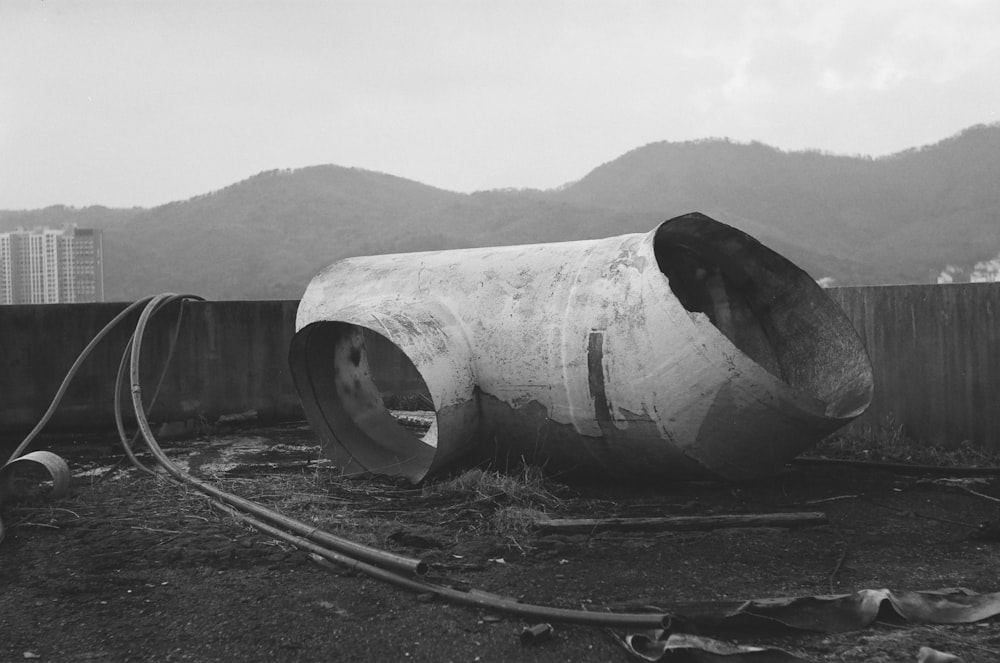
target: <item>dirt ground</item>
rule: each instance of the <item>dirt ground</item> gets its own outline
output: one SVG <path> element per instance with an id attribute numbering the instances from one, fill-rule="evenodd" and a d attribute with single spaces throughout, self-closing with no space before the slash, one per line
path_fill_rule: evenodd
<path id="1" fill-rule="evenodd" d="M 1000 504 L 923 478 L 870 469 L 792 466 L 779 478 L 749 485 L 707 483 L 648 486 L 549 486 L 557 501 L 539 505 L 552 517 L 622 517 L 823 511 L 829 524 L 793 529 L 766 527 L 676 532 L 603 532 L 580 534 L 499 533 L 491 521 L 504 499 L 427 491 L 372 477 L 343 478 L 320 459 L 310 432 L 301 424 L 171 443 L 169 454 L 227 489 L 356 540 L 428 560 L 435 575 L 531 603 L 594 610 L 680 609 L 693 603 L 851 592 L 860 589 L 922 590 L 961 586 L 980 593 L 1000 590 L 1000 543 L 983 537 L 975 525 L 1000 518 Z M 598 628 L 555 624 L 551 637 L 531 646 L 519 639 L 528 622 L 413 593 L 348 570 L 330 572 L 287 543 L 278 543 L 212 510 L 195 491 L 127 469 L 105 472 L 122 457 L 112 440 L 59 438 L 35 444 L 66 456 L 75 474 L 70 495 L 52 502 L 34 496 L 3 506 L 8 533 L 0 549 L 0 661 L 634 661 L 610 633 Z M 778 647 L 813 661 L 915 661 L 922 645 L 960 656 L 967 662 L 1000 660 L 1000 619 L 962 625 L 918 625 L 881 621 L 860 631 L 832 634 L 775 630 L 711 634 L 726 641 Z M 997 478 L 974 485 L 984 495 L 1000 497 Z"/>

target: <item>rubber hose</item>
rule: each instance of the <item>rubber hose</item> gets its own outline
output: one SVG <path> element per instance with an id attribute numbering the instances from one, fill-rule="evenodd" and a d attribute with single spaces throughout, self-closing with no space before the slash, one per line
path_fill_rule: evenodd
<path id="1" fill-rule="evenodd" d="M 46 425 L 56 410 L 72 380 L 75 376 L 83 362 L 96 346 L 107 334 L 113 328 L 133 311 L 153 298 L 149 297 L 132 303 L 117 315 L 100 330 L 80 353 L 70 368 L 59 387 L 48 408 L 40 420 L 13 452 L 8 460 L 10 462 L 21 456 L 25 450 Z"/>
<path id="2" fill-rule="evenodd" d="M 334 535 L 285 516 L 251 501 L 221 490 L 186 473 L 174 464 L 165 454 L 153 435 L 143 409 L 139 379 L 139 360 L 141 356 L 141 347 L 146 325 L 153 312 L 163 304 L 185 296 L 165 294 L 154 297 L 144 309 L 137 324 L 131 347 L 130 372 L 132 403 L 140 431 L 150 451 L 163 468 L 177 480 L 195 487 L 202 492 L 244 512 L 347 555 L 375 564 L 419 575 L 425 574 L 428 569 L 426 562 L 366 546 Z"/>

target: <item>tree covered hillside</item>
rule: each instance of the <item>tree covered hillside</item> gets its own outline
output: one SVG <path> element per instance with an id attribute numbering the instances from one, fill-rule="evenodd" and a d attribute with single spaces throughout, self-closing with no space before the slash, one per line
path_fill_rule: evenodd
<path id="1" fill-rule="evenodd" d="M 745 230 L 800 265 L 816 278 L 830 277 L 840 284 L 932 282 L 946 265 L 970 266 L 998 255 L 1000 246 L 1000 125 L 975 126 L 939 143 L 877 159 L 810 152 L 784 152 L 759 143 L 741 144 L 722 139 L 646 145 L 600 166 L 580 180 L 557 190 L 502 190 L 460 194 L 389 175 L 331 165 L 261 173 L 219 191 L 149 209 L 66 208 L 0 212 L 0 231 L 22 226 L 77 224 L 104 229 L 106 292 L 110 299 L 128 300 L 163 291 L 189 292 L 212 298 L 297 298 L 312 276 L 334 260 L 354 255 L 578 239 L 648 231 L 667 218 L 695 210 Z"/>

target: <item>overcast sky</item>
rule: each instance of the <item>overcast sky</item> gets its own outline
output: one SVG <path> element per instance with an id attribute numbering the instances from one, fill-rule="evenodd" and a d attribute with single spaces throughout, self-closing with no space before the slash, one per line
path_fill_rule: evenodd
<path id="1" fill-rule="evenodd" d="M 836 153 L 880 155 L 935 142 L 973 124 L 1000 122 L 1000 3 L 995 0 L 715 0 L 589 1 L 512 0 L 380 1 L 1 0 L 0 5 L 0 210 L 52 205 L 153 206 L 215 190 L 265 170 L 333 163 L 380 171 L 456 191 L 511 187 L 549 188 L 580 178 L 596 166 L 650 142 L 718 137 L 760 141 L 787 150 L 816 148 Z"/>

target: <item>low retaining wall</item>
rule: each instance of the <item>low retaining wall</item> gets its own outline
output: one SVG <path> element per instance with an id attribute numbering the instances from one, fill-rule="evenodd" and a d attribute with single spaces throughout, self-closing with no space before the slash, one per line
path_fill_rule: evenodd
<path id="1" fill-rule="evenodd" d="M 290 374 L 286 355 L 294 330 L 296 301 L 226 301 L 222 302 L 185 302 L 175 350 L 150 418 L 154 422 L 210 423 L 226 416 L 240 415 L 270 422 L 304 417 Z M 125 303 L 32 305 L 0 306 L 0 433 L 8 434 L 29 430 L 40 419 L 77 355 L 108 321 L 127 307 Z M 85 362 L 46 430 L 113 430 L 113 387 L 121 355 L 138 318 L 138 310 L 108 335 Z M 141 381 L 147 403 L 152 395 L 169 348 L 180 304 L 172 304 L 156 314 L 149 324 L 143 343 Z M 124 412 L 131 409 L 127 384 L 123 393 Z"/>
<path id="2" fill-rule="evenodd" d="M 874 400 L 867 413 L 851 426 L 867 425 L 877 427 L 887 416 L 903 427 L 908 435 L 932 445 L 950 447 L 968 441 L 978 448 L 1000 452 L 1000 283 L 848 287 L 829 289 L 829 294 L 845 311 L 859 332 L 872 360 L 875 382 Z"/>
<path id="3" fill-rule="evenodd" d="M 890 415 L 913 437 L 938 446 L 954 446 L 966 440 L 981 448 L 1000 451 L 1000 284 L 954 284 L 834 288 L 827 291 L 855 324 L 872 359 L 875 376 L 875 398 L 870 410 L 852 426 L 874 426 Z M 186 302 L 177 346 L 150 420 L 213 423 L 221 417 L 244 414 L 266 423 L 304 418 L 286 360 L 294 328 L 297 301 Z M 11 435 L 28 430 L 38 421 L 77 354 L 103 325 L 127 305 L 117 303 L 25 306 L 0 306 L 0 434 Z M 113 428 L 113 386 L 120 355 L 139 314 L 108 336 L 84 365 L 47 430 L 105 430 Z M 176 318 L 176 307 L 159 312 L 150 327 L 143 348 L 144 394 L 151 396 Z M 409 392 L 415 377 L 400 369 L 400 392 Z"/>

